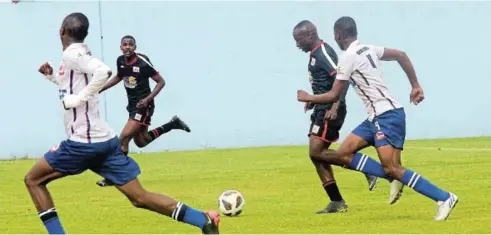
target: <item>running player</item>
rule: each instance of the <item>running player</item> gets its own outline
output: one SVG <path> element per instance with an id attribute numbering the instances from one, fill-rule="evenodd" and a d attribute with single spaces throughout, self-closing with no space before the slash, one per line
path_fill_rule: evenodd
<path id="1" fill-rule="evenodd" d="M 86 16 L 81 13 L 72 13 L 65 18 L 59 31 L 63 47 L 62 64 L 58 73 L 53 76 L 53 68 L 47 63 L 42 65 L 39 70 L 49 80 L 58 85 L 61 103 L 64 108 L 64 122 L 68 139 L 63 141 L 44 155 L 30 170 L 25 177 L 25 184 L 43 223 L 49 234 L 65 234 L 64 230 L 47 187 L 48 182 L 67 176 L 81 174 L 88 169 L 112 181 L 116 186 L 131 202 L 136 208 L 142 208 L 165 215 L 174 219 L 200 228 L 204 234 L 218 234 L 219 215 L 216 211 L 202 212 L 194 209 L 165 195 L 149 192 L 143 188 L 137 177 L 141 172 L 137 163 L 122 152 L 120 142 L 113 130 L 99 117 L 98 94 L 112 73 L 109 67 L 93 56 L 84 41 L 88 33 L 89 22 Z"/>
<path id="2" fill-rule="evenodd" d="M 135 37 L 128 35 L 122 38 L 120 48 L 123 54 L 117 58 L 117 75 L 108 82 L 100 92 L 109 89 L 123 80 L 128 99 L 127 111 L 129 112 L 129 119 L 126 124 L 119 137 L 122 145 L 123 152 L 127 154 L 129 147 L 129 142 L 134 138 L 134 142 L 138 147 L 143 148 L 160 136 L 172 130 L 177 129 L 183 130 L 187 132 L 191 131 L 187 124 L 182 121 L 179 117 L 175 116 L 169 122 L 148 132 L 148 127 L 151 123 L 151 118 L 153 114 L 155 105 L 154 99 L 159 93 L 165 85 L 165 80 L 154 67 L 147 56 L 143 54 L 134 52 L 137 49 Z M 102 187 L 114 185 L 110 181 L 103 179 L 96 183 Z M 153 91 L 151 91 L 149 81 L 150 77 L 157 83 Z"/>
<path id="3" fill-rule="evenodd" d="M 383 177 L 391 181 L 391 188 L 389 203 L 393 203 L 399 198 L 403 188 L 403 184 L 428 197 L 437 202 L 438 210 L 434 219 L 438 221 L 445 220 L 458 202 L 458 198 L 455 194 L 443 190 L 434 185 L 417 173 L 411 170 L 403 168 L 400 163 L 401 153 L 405 141 L 406 127 L 405 112 L 403 108 L 394 98 L 390 96 L 386 85 L 382 77 L 381 61 L 397 61 L 407 75 L 412 88 L 410 95 L 410 101 L 416 105 L 423 101 L 424 94 L 416 76 L 413 66 L 408 57 L 404 52 L 398 50 L 360 43 L 357 39 L 357 29 L 355 21 L 349 17 L 341 17 L 334 24 L 335 39 L 340 48 L 345 52 L 340 58 L 336 80 L 331 91 L 327 93 L 318 95 L 310 95 L 304 91 L 297 91 L 298 101 L 320 104 L 331 103 L 337 101 L 345 85 L 350 83 L 364 103 L 368 113 L 368 118 L 357 127 L 352 132 L 335 152 L 323 151 L 322 158 L 331 163 L 379 177 Z M 381 164 L 364 154 L 357 152 L 370 145 L 376 148 Z"/>
<path id="4" fill-rule="evenodd" d="M 316 169 L 325 190 L 331 202 L 327 206 L 327 207 L 315 213 L 327 213 L 346 212 L 348 207 L 343 199 L 336 183 L 331 165 L 323 161 L 319 157 L 324 149 L 327 151 L 332 143 L 337 141 L 339 137 L 339 132 L 344 122 L 347 112 L 346 107 L 345 98 L 349 85 L 346 85 L 342 92 L 340 100 L 334 103 L 319 104 L 315 105 L 306 103 L 305 110 L 314 109 L 311 118 L 311 123 L 309 131 L 309 152 L 310 158 Z M 316 26 L 311 21 L 303 20 L 294 27 L 293 33 L 293 37 L 296 42 L 296 46 L 305 53 L 310 52 L 308 68 L 309 78 L 314 94 L 322 94 L 331 90 L 335 77 L 338 59 L 336 52 L 326 43 L 319 38 Z M 366 175 L 369 185 L 369 191 L 373 190 L 377 181 L 377 177 Z"/>

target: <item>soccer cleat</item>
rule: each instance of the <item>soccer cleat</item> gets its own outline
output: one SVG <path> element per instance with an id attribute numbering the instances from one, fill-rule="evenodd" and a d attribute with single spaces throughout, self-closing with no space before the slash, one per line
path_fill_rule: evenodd
<path id="1" fill-rule="evenodd" d="M 328 204 L 327 207 L 321 210 L 316 212 L 316 214 L 331 213 L 340 213 L 347 212 L 348 208 L 348 207 L 344 200 L 340 200 L 342 201 L 333 201 Z"/>
<path id="2" fill-rule="evenodd" d="M 373 191 L 375 188 L 378 181 L 378 177 L 369 175 L 365 174 L 368 184 L 369 191 Z"/>
<path id="3" fill-rule="evenodd" d="M 114 183 L 106 179 L 101 179 L 103 180 L 98 181 L 96 184 L 101 187 L 105 187 L 114 186 Z"/>
<path id="4" fill-rule="evenodd" d="M 388 204 L 393 204 L 397 202 L 400 198 L 402 194 L 404 186 L 400 181 L 394 180 L 390 183 L 390 192 Z"/>
<path id="5" fill-rule="evenodd" d="M 206 218 L 206 222 L 202 229 L 202 233 L 205 234 L 219 234 L 219 228 L 220 216 L 218 212 L 214 211 L 207 211 L 209 212 L 204 212 L 204 214 Z"/>
<path id="6" fill-rule="evenodd" d="M 458 202 L 458 197 L 454 194 L 450 192 L 449 193 L 449 197 L 447 200 L 443 201 L 438 201 L 437 204 L 437 214 L 434 218 L 435 221 L 442 221 L 447 219 L 450 213 L 457 204 Z"/>
<path id="7" fill-rule="evenodd" d="M 185 131 L 189 133 L 191 131 L 188 125 L 177 116 L 174 116 L 171 120 L 171 121 L 174 125 L 174 129 L 180 129 Z"/>

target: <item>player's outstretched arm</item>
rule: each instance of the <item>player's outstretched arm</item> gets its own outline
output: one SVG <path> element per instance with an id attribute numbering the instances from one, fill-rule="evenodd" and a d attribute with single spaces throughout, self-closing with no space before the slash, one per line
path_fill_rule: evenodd
<path id="1" fill-rule="evenodd" d="M 122 81 L 122 78 L 117 75 L 115 76 L 106 83 L 99 93 L 101 93 L 106 90 L 109 89 L 117 84 Z"/>
<path id="2" fill-rule="evenodd" d="M 58 85 L 58 81 L 57 76 L 58 73 L 54 73 L 53 68 L 49 62 L 44 62 L 46 63 L 42 64 L 38 70 L 47 80 L 57 85 Z"/>
<path id="3" fill-rule="evenodd" d="M 304 102 L 308 102 L 318 104 L 328 104 L 333 103 L 338 101 L 341 94 L 348 84 L 348 80 L 342 80 L 336 79 L 331 90 L 331 91 L 328 92 L 323 94 L 315 95 L 311 95 L 304 91 L 298 91 L 297 93 L 297 97 L 298 101 Z"/>
<path id="4" fill-rule="evenodd" d="M 402 68 L 403 70 L 406 74 L 409 80 L 412 87 L 412 88 L 416 88 L 421 86 L 420 85 L 417 78 L 415 70 L 412 64 L 412 63 L 407 55 L 404 51 L 396 50 L 397 49 L 384 48 L 383 53 L 380 59 L 386 61 L 397 61 Z"/>

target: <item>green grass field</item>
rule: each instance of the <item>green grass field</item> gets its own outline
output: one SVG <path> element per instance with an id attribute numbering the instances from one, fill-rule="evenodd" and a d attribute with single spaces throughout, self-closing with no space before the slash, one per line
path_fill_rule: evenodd
<path id="1" fill-rule="evenodd" d="M 407 188 L 400 201 L 394 205 L 388 205 L 388 182 L 380 180 L 375 191 L 369 193 L 364 176 L 360 173 L 335 167 L 338 184 L 349 207 L 348 213 L 316 215 L 315 211 L 327 205 L 327 198 L 307 154 L 307 147 L 303 146 L 197 151 L 133 155 L 142 168 L 141 181 L 148 190 L 165 193 L 198 209 L 217 209 L 217 198 L 225 189 L 237 189 L 245 195 L 246 203 L 243 214 L 238 217 L 222 217 L 221 234 L 294 233 L 426 233 L 491 233 L 491 137 L 478 138 L 417 141 L 408 141 L 403 156 L 404 165 L 415 170 L 438 185 L 455 193 L 460 197 L 460 202 L 447 221 L 441 222 L 432 221 L 436 211 L 436 203 Z M 157 233 L 161 234 L 178 233 L 200 233 L 197 229 L 156 214 L 135 208 L 114 188 L 100 188 L 94 184 L 100 178 L 91 171 L 81 175 L 60 180 L 49 185 L 62 221 L 67 232 L 89 234 L 126 233 Z M 46 233 L 23 184 L 23 176 L 33 164 L 34 160 L 18 160 L 14 161 L 0 161 L 1 188 L 0 193 L 0 233 Z M 367 149 L 365 153 L 376 156 L 372 149 Z"/>

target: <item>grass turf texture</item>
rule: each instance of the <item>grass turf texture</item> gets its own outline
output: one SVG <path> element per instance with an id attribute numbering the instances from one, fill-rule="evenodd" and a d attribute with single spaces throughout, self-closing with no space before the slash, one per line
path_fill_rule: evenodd
<path id="1" fill-rule="evenodd" d="M 364 176 L 360 173 L 336 167 L 335 172 L 340 190 L 349 206 L 349 212 L 342 214 L 331 214 L 315 215 L 315 211 L 324 207 L 328 200 L 308 156 L 307 146 L 298 146 L 175 152 L 132 155 L 142 168 L 141 182 L 148 190 L 165 193 L 193 207 L 200 209 L 217 209 L 217 199 L 221 192 L 227 189 L 237 189 L 245 195 L 246 204 L 243 213 L 238 217 L 222 217 L 221 232 L 225 234 L 250 233 L 431 233 L 491 233 L 491 149 L 491 137 L 478 138 L 408 141 L 403 156 L 403 164 L 419 173 L 444 189 L 452 191 L 459 196 L 460 202 L 447 221 L 441 222 L 432 221 L 436 211 L 436 203 L 406 187 L 400 202 L 394 205 L 387 205 L 389 185 L 385 180 L 380 180 L 374 192 L 369 192 Z M 145 210 L 135 209 L 115 188 L 100 188 L 94 183 L 101 178 L 91 172 L 62 179 L 49 185 L 57 209 L 66 231 L 70 233 L 98 234 L 117 233 L 200 233 L 198 229 Z M 23 177 L 33 164 L 35 160 L 17 160 L 13 161 L 0 161 L 1 182 L 0 187 L 0 233 L 46 233 L 23 183 Z M 367 148 L 364 152 L 376 158 L 375 150 Z"/>

